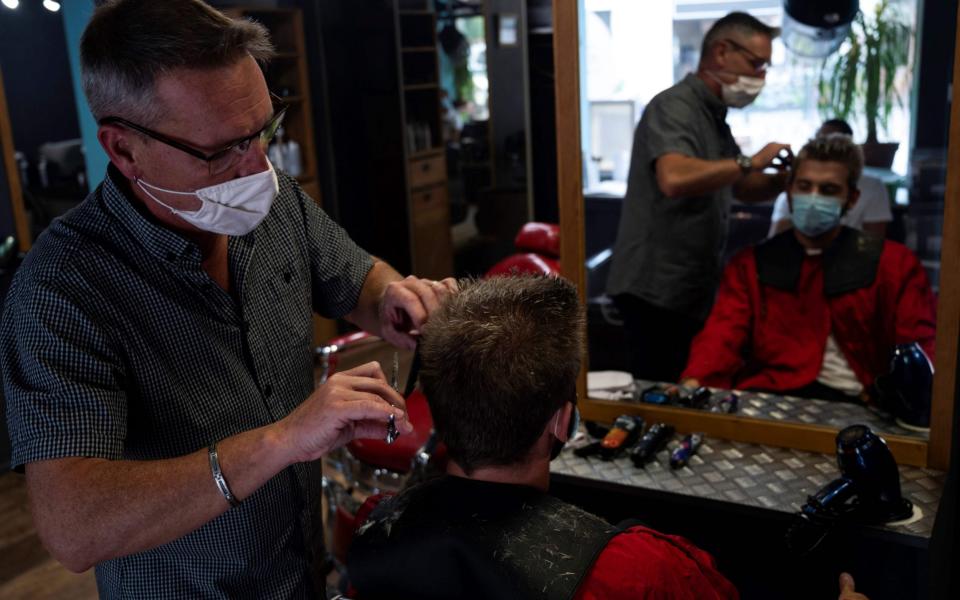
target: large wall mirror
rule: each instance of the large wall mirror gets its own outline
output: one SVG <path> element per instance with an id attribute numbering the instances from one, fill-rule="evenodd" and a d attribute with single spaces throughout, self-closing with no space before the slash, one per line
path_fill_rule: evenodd
<path id="1" fill-rule="evenodd" d="M 946 167 L 959 159 L 958 108 L 950 105 L 949 94 L 955 47 L 941 41 L 956 38 L 957 4 L 916 0 L 860 0 L 860 9 L 867 28 L 878 18 L 902 24 L 904 49 L 891 89 L 898 98 L 876 136 L 882 141 L 898 142 L 883 165 L 867 148 L 868 162 L 860 185 L 861 197 L 884 209 L 858 226 L 869 233 L 905 245 L 918 260 L 931 287 L 936 320 L 933 393 L 929 432 L 904 426 L 865 398 L 846 402 L 738 387 L 736 377 L 729 387 L 739 394 L 739 408 L 733 415 L 642 401 L 641 389 L 661 383 L 676 383 L 676 379 L 638 380 L 636 393 L 615 401 L 585 389 L 584 415 L 608 423 L 624 412 L 723 438 L 833 453 L 838 429 L 860 422 L 883 434 L 901 463 L 944 468 L 948 459 L 960 306 L 956 265 L 960 248 L 960 225 L 957 214 L 958 170 Z M 631 169 L 653 167 L 631 164 L 632 154 L 644 140 L 634 134 L 648 104 L 657 95 L 698 70 L 703 36 L 715 21 L 733 10 L 744 10 L 744 3 L 676 1 L 642 6 L 628 0 L 578 0 L 572 3 L 554 1 L 557 64 L 567 65 L 557 73 L 558 158 L 564 270 L 579 285 L 588 308 L 589 370 L 631 370 L 622 316 L 610 295 L 609 273 L 618 238 L 632 229 L 620 224 L 633 181 Z M 799 57 L 778 38 L 773 40 L 765 87 L 756 101 L 744 109 L 730 108 L 724 118 L 743 154 L 751 156 L 770 141 L 789 143 L 796 152 L 836 110 L 821 107 L 837 61 Z M 726 242 L 714 257 L 722 267 L 742 249 L 762 242 L 784 227 L 783 218 L 790 216 L 785 197 L 750 203 L 732 197 L 724 232 Z M 782 0 L 756 0 L 745 9 L 772 28 L 784 25 Z M 857 143 L 869 137 L 863 110 L 855 108 L 847 117 Z M 728 390 L 714 389 L 713 403 Z M 812 326 L 799 318 L 794 327 Z M 853 35 L 859 33 L 862 24 L 854 22 Z"/>

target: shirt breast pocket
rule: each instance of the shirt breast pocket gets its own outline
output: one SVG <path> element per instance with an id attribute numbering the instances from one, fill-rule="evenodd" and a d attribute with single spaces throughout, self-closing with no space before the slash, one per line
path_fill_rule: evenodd
<path id="1" fill-rule="evenodd" d="M 292 260 L 273 267 L 266 273 L 267 281 L 267 293 L 264 299 L 265 304 L 261 308 L 267 322 L 276 335 L 291 346 L 308 349 L 312 342 L 312 309 L 310 280 L 307 269 Z"/>

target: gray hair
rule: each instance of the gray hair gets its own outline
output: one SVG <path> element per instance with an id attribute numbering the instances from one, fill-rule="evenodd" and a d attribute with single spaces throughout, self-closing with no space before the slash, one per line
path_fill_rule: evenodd
<path id="1" fill-rule="evenodd" d="M 708 56 L 710 50 L 714 44 L 730 37 L 746 38 L 756 34 L 760 34 L 770 38 L 771 40 L 779 35 L 779 28 L 769 26 L 751 15 L 743 12 L 731 12 L 714 23 L 707 32 L 703 39 L 701 49 L 701 62 Z"/>
<path id="2" fill-rule="evenodd" d="M 84 91 L 94 117 L 99 120 L 107 116 L 120 116 L 148 127 L 162 118 L 163 108 L 155 97 L 155 81 L 161 75 L 177 68 L 200 69 L 214 69 L 231 65 L 247 55 L 262 63 L 272 57 L 274 51 L 266 27 L 253 21 L 232 19 L 199 0 L 113 0 L 104 3 L 96 9 L 81 38 L 81 68 Z"/>

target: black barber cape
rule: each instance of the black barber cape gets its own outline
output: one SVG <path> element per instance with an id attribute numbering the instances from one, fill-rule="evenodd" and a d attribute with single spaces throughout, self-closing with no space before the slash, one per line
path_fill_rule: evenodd
<path id="1" fill-rule="evenodd" d="M 457 599 L 517 598 L 572 599 L 581 581 L 609 540 L 623 530 L 589 513 L 529 487 L 443 476 L 413 487 L 381 503 L 357 532 L 347 562 L 351 584 L 356 588 L 358 600 L 373 600 L 382 598 Z"/>

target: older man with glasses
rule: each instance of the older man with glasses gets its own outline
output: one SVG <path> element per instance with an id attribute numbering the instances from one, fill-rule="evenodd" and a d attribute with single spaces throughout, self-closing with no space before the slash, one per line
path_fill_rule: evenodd
<path id="1" fill-rule="evenodd" d="M 734 11 L 717 21 L 704 37 L 698 71 L 653 98 L 645 108 L 635 134 L 630 171 L 607 289 L 623 317 L 633 375 L 644 379 L 676 381 L 686 363 L 690 343 L 708 316 L 720 278 L 720 263 L 727 232 L 728 206 L 734 197 L 742 201 L 772 200 L 784 188 L 785 174 L 763 174 L 767 167 L 783 168 L 790 146 L 770 142 L 751 158 L 742 154 L 725 120 L 729 107 L 742 108 L 754 101 L 763 87 L 777 31 L 748 14 Z"/>
<path id="2" fill-rule="evenodd" d="M 273 51 L 263 26 L 230 19 L 198 0 L 116 0 L 100 5 L 87 27 L 80 47 L 84 88 L 110 163 L 105 181 L 76 209 L 50 226 L 25 260 L 9 292 L 0 330 L 0 354 L 15 467 L 25 469 L 33 514 L 40 537 L 55 558 L 76 572 L 95 566 L 101 597 L 200 598 L 314 597 L 322 594 L 314 566 L 323 558 L 319 456 L 358 437 L 383 437 L 392 416 L 400 433 L 410 432 L 403 401 L 374 362 L 336 375 L 314 390 L 311 346 L 313 313 L 344 318 L 401 346 L 413 347 L 413 336 L 456 283 L 405 278 L 357 246 L 290 177 L 273 169 L 263 151 L 285 115 L 268 91 L 260 65 Z"/>

